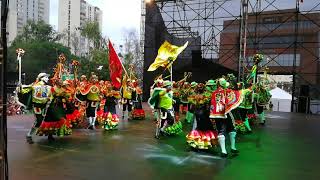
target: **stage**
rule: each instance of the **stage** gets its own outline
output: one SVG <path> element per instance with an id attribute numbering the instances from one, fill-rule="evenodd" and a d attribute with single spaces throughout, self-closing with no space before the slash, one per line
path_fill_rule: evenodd
<path id="1" fill-rule="evenodd" d="M 22 115 L 8 117 L 8 142 L 9 168 L 10 180 L 57 180 L 64 179 L 71 180 L 126 179 L 135 180 L 150 179 L 154 180 L 203 179 L 234 179 L 238 180 L 259 179 L 282 179 L 320 179 L 319 169 L 320 165 L 320 120 L 319 116 L 289 113 L 267 113 L 267 122 L 265 127 L 254 127 L 253 134 L 238 136 L 237 146 L 240 151 L 240 156 L 222 159 L 214 151 L 208 152 L 195 152 L 186 147 L 185 135 L 188 131 L 190 125 L 185 126 L 184 134 L 176 137 L 165 138 L 158 140 L 154 138 L 154 130 L 155 122 L 151 119 L 149 113 L 147 120 L 139 121 L 121 121 L 118 131 L 103 132 L 102 130 L 93 131 L 89 130 L 74 130 L 72 135 L 64 138 L 57 138 L 55 142 L 49 143 L 45 137 L 34 137 L 35 143 L 30 145 L 25 142 L 25 135 L 32 124 L 33 116 Z"/>

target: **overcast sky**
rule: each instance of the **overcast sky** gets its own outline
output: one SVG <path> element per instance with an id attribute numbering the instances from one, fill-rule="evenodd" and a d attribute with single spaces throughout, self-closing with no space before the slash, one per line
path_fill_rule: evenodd
<path id="1" fill-rule="evenodd" d="M 99 7 L 103 12 L 102 32 L 104 36 L 108 36 L 114 43 L 118 45 L 122 43 L 124 29 L 129 29 L 134 28 L 139 32 L 140 25 L 141 7 L 141 0 L 85 0 L 90 4 Z M 269 10 L 275 10 L 275 8 L 286 9 L 295 8 L 295 0 L 262 0 L 262 7 L 261 7 L 264 11 Z M 230 11 L 234 15 L 238 16 L 240 7 L 240 0 L 234 0 L 224 3 L 224 8 L 219 8 L 219 11 L 215 12 L 215 16 L 230 16 Z M 58 6 L 59 0 L 50 0 L 50 22 L 57 30 L 58 20 Z M 320 10 L 320 0 L 307 0 L 300 4 L 301 10 Z M 255 0 L 249 0 L 254 2 L 253 5 L 257 1 Z M 268 4 L 272 1 L 272 5 Z"/>
<path id="2" fill-rule="evenodd" d="M 123 34 L 123 30 L 126 28 L 128 29 L 133 28 L 139 31 L 140 24 L 141 8 L 141 0 L 85 0 L 90 4 L 99 7 L 103 11 L 103 15 L 102 30 L 103 35 L 107 35 L 114 42 L 112 43 L 121 44 Z M 57 30 L 58 22 L 58 6 L 59 0 L 50 0 L 50 22 Z"/>

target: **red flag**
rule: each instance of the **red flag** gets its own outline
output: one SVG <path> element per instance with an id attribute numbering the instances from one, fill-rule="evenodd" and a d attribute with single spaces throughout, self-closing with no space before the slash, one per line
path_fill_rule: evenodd
<path id="1" fill-rule="evenodd" d="M 113 86 L 117 88 L 120 88 L 121 86 L 122 68 L 122 65 L 118 56 L 114 49 L 110 40 L 109 41 L 109 66 L 110 76 L 112 83 Z"/>

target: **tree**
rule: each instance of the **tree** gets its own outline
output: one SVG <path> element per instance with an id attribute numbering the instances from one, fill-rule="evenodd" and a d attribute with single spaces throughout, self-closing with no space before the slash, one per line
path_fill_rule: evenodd
<path id="1" fill-rule="evenodd" d="M 88 76 L 86 77 L 90 77 L 91 72 L 93 72 L 100 78 L 98 79 L 108 80 L 110 79 L 109 70 L 109 56 L 107 47 L 102 49 L 95 49 L 91 51 L 89 58 L 89 60 L 85 58 L 80 59 L 80 65 L 81 63 L 79 70 L 79 75 L 81 74 Z"/>
<path id="2" fill-rule="evenodd" d="M 41 20 L 37 22 L 33 21 L 27 21 L 27 23 L 23 28 L 23 30 L 21 34 L 17 36 L 13 42 L 12 43 L 13 45 L 17 43 L 23 42 L 27 42 L 40 41 L 40 42 L 45 41 L 52 42 L 56 42 L 61 38 L 61 34 L 59 34 L 55 31 L 51 25 L 45 23 L 45 22 Z"/>
<path id="3" fill-rule="evenodd" d="M 8 52 L 8 72 L 17 72 L 17 68 L 18 64 L 16 60 L 16 55 L 15 51 L 17 48 L 21 48 L 25 50 L 25 54 L 22 59 L 22 71 L 26 73 L 26 82 L 30 83 L 30 82 L 34 81 L 38 73 L 43 72 L 52 73 L 54 67 L 57 61 L 58 56 L 62 53 L 66 55 L 67 59 L 71 59 L 75 58 L 71 53 L 68 48 L 58 43 L 49 42 L 45 41 L 40 42 L 38 41 L 31 42 L 21 42 L 9 47 Z"/>
<path id="4" fill-rule="evenodd" d="M 94 48 L 91 49 L 87 57 L 86 58 L 82 58 L 80 62 L 81 64 L 79 71 L 80 74 L 83 74 L 89 77 L 92 71 L 93 72 L 101 79 L 105 80 L 109 80 L 110 79 L 109 70 L 109 60 L 108 49 L 106 45 L 105 44 L 105 38 L 102 37 L 100 29 L 98 22 L 94 21 L 95 22 L 87 22 L 80 28 L 81 36 L 85 37 L 90 41 L 93 43 Z"/>
<path id="5" fill-rule="evenodd" d="M 99 23 L 95 21 L 91 22 L 86 22 L 80 30 L 81 30 L 81 35 L 87 38 L 91 41 L 93 42 L 94 48 L 101 48 L 101 41 L 102 37 L 99 25 Z"/>
<path id="6" fill-rule="evenodd" d="M 18 72 L 17 68 L 18 64 L 16 60 L 16 49 L 21 48 L 25 50 L 25 54 L 22 59 L 22 71 L 26 73 L 26 83 L 30 83 L 34 81 L 38 73 L 43 72 L 52 73 L 54 67 L 57 61 L 58 56 L 62 53 L 65 54 L 68 60 L 75 59 L 79 59 L 70 53 L 69 48 L 64 46 L 57 41 L 61 38 L 59 36 L 50 25 L 46 24 L 42 21 L 37 22 L 33 22 L 29 21 L 25 27 L 23 28 L 23 32 L 18 36 L 16 38 L 8 49 L 8 72 Z"/>
<path id="7" fill-rule="evenodd" d="M 81 48 L 80 44 L 81 46 L 80 42 L 81 44 L 80 39 L 81 39 L 80 35 L 75 32 L 72 32 L 70 36 L 71 45 L 71 49 L 72 48 L 75 55 L 79 56 L 80 54 L 80 46 Z"/>
<path id="8" fill-rule="evenodd" d="M 123 63 L 125 68 L 128 69 L 130 64 L 133 64 L 135 69 L 135 73 L 138 78 L 141 79 L 142 79 L 143 75 L 143 61 L 141 52 L 140 48 L 139 37 L 137 31 L 134 29 L 125 29 L 123 34 L 124 38 L 124 46 L 123 44 L 124 51 L 123 53 L 124 61 Z"/>

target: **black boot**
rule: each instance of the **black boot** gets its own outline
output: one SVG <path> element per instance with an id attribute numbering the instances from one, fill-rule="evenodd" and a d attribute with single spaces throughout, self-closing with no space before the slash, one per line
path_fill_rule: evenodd
<path id="1" fill-rule="evenodd" d="M 53 136 L 54 135 L 49 134 L 51 135 L 48 135 L 48 141 L 54 141 L 55 140 Z"/>
<path id="2" fill-rule="evenodd" d="M 237 150 L 231 149 L 231 153 L 236 154 L 240 153 L 239 152 L 239 150 Z"/>
<path id="3" fill-rule="evenodd" d="M 221 153 L 221 157 L 223 158 L 227 158 L 228 156 L 229 155 L 225 153 Z"/>
<path id="4" fill-rule="evenodd" d="M 33 144 L 34 143 L 31 136 L 26 136 L 26 140 L 29 144 Z"/>

